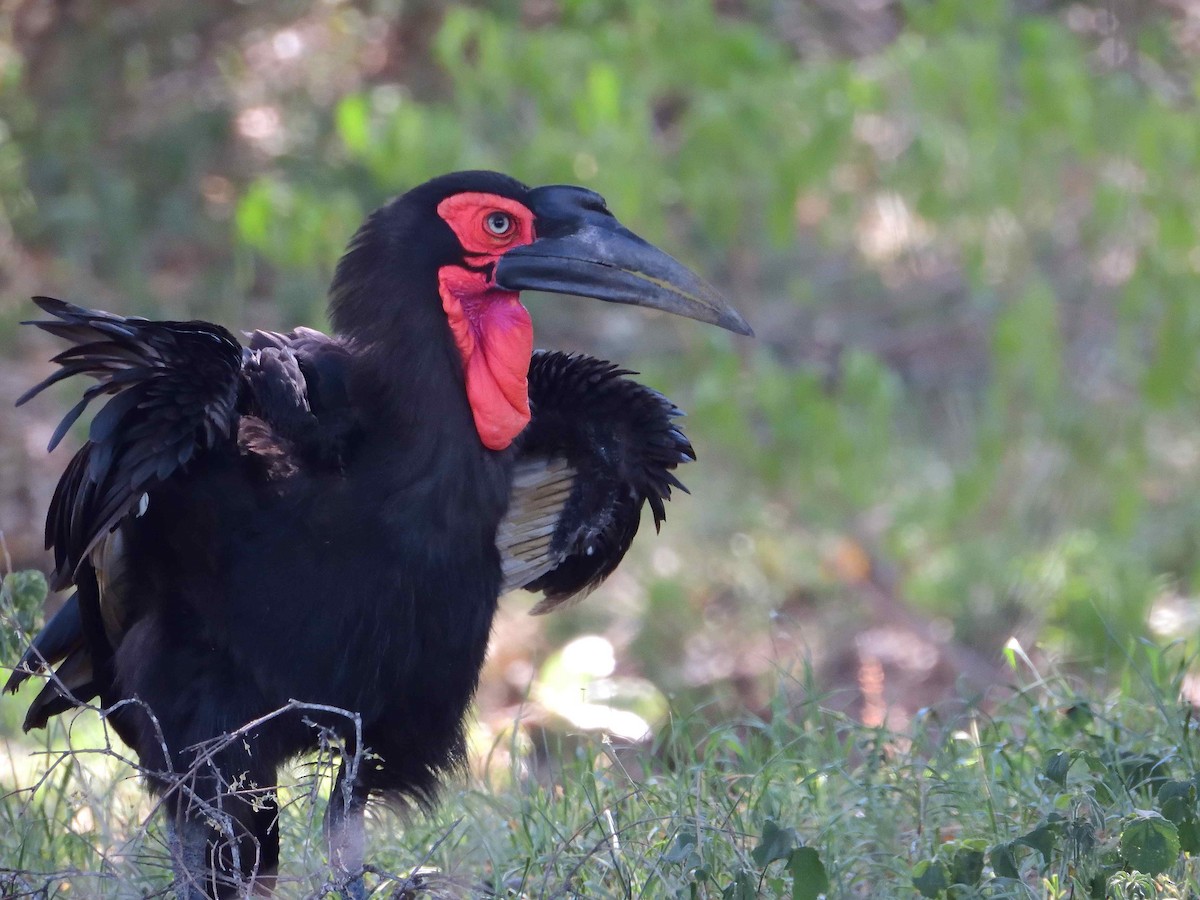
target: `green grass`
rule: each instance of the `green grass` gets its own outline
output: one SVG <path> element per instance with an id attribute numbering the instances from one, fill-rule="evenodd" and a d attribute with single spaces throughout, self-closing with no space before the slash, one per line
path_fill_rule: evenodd
<path id="1" fill-rule="evenodd" d="M 485 751 L 471 776 L 450 786 L 435 814 L 405 817 L 382 809 L 371 815 L 368 883 L 383 897 L 395 896 L 406 875 L 420 866 L 426 871 L 411 896 L 480 896 L 487 888 L 504 897 L 675 897 L 688 898 L 815 897 L 1193 897 L 1200 888 L 1200 872 L 1190 853 L 1200 852 L 1196 721 L 1179 696 L 1186 665 L 1170 651 L 1137 647 L 1124 682 L 1104 694 L 1064 675 L 1042 676 L 1017 649 L 1011 655 L 1014 691 L 1001 686 L 980 704 L 926 710 L 902 733 L 864 726 L 824 708 L 813 684 L 781 683 L 769 714 L 712 724 L 701 710 L 674 716 L 649 747 L 622 747 L 597 734 L 506 740 Z M 110 754 L 81 752 L 105 746 L 95 715 L 86 711 L 77 717 L 68 755 L 66 728 L 57 726 L 40 746 L 14 739 L 5 747 L 12 762 L 0 776 L 0 866 L 29 874 L 0 873 L 5 895 L 46 890 L 51 897 L 134 896 L 164 890 L 169 883 L 161 831 L 135 781 Z M 284 797 L 282 896 L 320 896 L 326 881 L 319 822 L 329 784 L 326 769 L 298 765 Z M 18 791 L 42 778 L 37 792 Z"/>

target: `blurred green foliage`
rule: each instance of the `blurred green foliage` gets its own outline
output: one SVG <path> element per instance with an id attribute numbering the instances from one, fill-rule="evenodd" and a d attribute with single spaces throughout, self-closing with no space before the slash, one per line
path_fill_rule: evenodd
<path id="1" fill-rule="evenodd" d="M 14 662 L 21 656 L 39 621 L 48 590 L 47 580 L 40 571 L 27 571 L 4 573 L 0 585 L 0 657 L 7 662 Z"/>
<path id="2" fill-rule="evenodd" d="M 31 38 L 10 18 L 0 62 L 0 212 L 36 278 L 126 309 L 221 316 L 239 323 L 321 322 L 323 288 L 345 241 L 371 207 L 427 177 L 456 168 L 496 167 L 532 183 L 574 181 L 599 190 L 622 219 L 727 287 L 760 333 L 753 345 L 687 325 L 558 302 L 536 306 L 542 340 L 619 355 L 684 406 L 702 460 L 684 476 L 697 495 L 677 506 L 664 536 L 681 567 L 644 566 L 639 606 L 583 607 L 564 632 L 630 617 L 643 666 L 668 688 L 678 688 L 690 638 L 766 631 L 781 611 L 855 625 L 872 620 L 870 587 L 883 583 L 930 619 L 948 622 L 958 641 L 994 652 L 1017 627 L 1074 658 L 1119 665 L 1128 638 L 1146 635 L 1155 608 L 1158 638 L 1191 637 L 1200 580 L 1200 305 L 1192 298 L 1200 264 L 1200 46 L 1169 3 L 1115 7 L 963 0 L 858 5 L 568 0 L 446 6 L 428 1 L 221 7 L 79 4 Z M 654 625 L 658 610 L 678 621 L 693 613 L 694 635 Z M 843 565 L 829 548 L 849 546 L 864 558 Z"/>

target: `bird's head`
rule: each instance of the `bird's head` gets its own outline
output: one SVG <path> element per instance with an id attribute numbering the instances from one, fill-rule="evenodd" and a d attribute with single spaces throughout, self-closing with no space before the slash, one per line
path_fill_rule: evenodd
<path id="1" fill-rule="evenodd" d="M 752 329 L 717 291 L 677 261 L 619 224 L 598 193 L 565 184 L 531 188 L 499 173 L 478 171 L 449 174 L 420 185 L 373 213 L 356 236 L 339 265 L 332 292 L 332 317 L 336 329 L 365 340 L 382 329 L 407 326 L 396 317 L 417 314 L 415 307 L 434 288 L 464 369 L 467 395 L 482 443 L 495 451 L 507 447 L 530 420 L 526 380 L 533 347 L 532 323 L 518 296 L 523 289 L 568 294 L 662 310 L 749 335 Z M 423 313 L 436 306 L 426 300 Z"/>

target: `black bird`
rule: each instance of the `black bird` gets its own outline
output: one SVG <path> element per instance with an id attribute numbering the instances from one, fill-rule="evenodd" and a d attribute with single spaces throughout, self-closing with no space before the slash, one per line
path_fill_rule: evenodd
<path id="1" fill-rule="evenodd" d="M 744 319 L 690 271 L 619 224 L 598 194 L 573 186 L 528 187 L 499 173 L 465 172 L 438 177 L 383 206 L 365 221 L 338 265 L 329 296 L 333 336 L 302 328 L 287 334 L 255 332 L 246 347 L 217 324 L 126 318 L 43 297 L 34 300 L 52 318 L 32 323 L 72 344 L 53 360 L 61 367 L 17 402 L 77 373 L 97 379 L 56 429 L 51 450 L 93 399 L 112 394 L 91 422 L 88 440 L 62 475 L 48 513 L 45 538 L 55 557 L 52 587 L 76 592 L 36 638 L 5 687 L 58 666 L 28 710 L 26 730 L 95 697 L 118 735 L 136 751 L 151 787 L 165 797 L 180 896 L 223 896 L 272 883 L 280 852 L 274 789 L 279 764 L 333 736 L 343 760 L 326 817 L 332 860 L 350 894 L 362 896 L 363 806 L 373 795 L 429 804 L 440 776 L 464 760 L 463 720 L 476 687 L 499 594 L 517 586 L 544 593 L 538 613 L 585 592 L 610 574 L 629 548 L 647 501 L 658 527 L 676 478 L 671 471 L 694 456 L 670 402 L 607 361 L 533 349 L 532 326 L 518 292 L 535 289 L 653 307 L 750 335 Z"/>

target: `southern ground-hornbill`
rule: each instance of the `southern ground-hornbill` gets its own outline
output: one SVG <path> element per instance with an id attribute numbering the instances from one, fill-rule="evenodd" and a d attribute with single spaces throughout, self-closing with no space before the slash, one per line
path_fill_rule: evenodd
<path id="1" fill-rule="evenodd" d="M 482 665 L 499 594 L 517 586 L 544 593 L 538 612 L 588 590 L 611 573 L 631 544 L 647 501 L 658 526 L 675 479 L 671 471 L 694 456 L 671 403 L 611 364 L 583 356 L 533 350 L 532 327 L 518 292 L 539 289 L 661 309 L 749 335 L 746 322 L 697 276 L 620 225 L 596 193 L 572 186 L 527 187 L 499 173 L 469 172 L 437 177 L 369 216 L 338 265 L 329 297 L 333 336 L 302 328 L 287 334 L 255 332 L 246 347 L 217 324 L 128 319 L 43 297 L 35 301 L 52 318 L 32 323 L 73 345 L 54 359 L 60 368 L 18 402 L 76 373 L 97 378 L 52 437 L 51 450 L 92 399 L 110 394 L 60 481 L 48 512 L 46 538 L 55 555 L 54 588 L 77 591 L 34 640 L 6 687 L 58 666 L 28 710 L 26 729 L 82 702 L 98 697 L 110 725 L 137 753 L 154 789 L 165 795 L 180 895 L 216 897 L 270 884 L 279 856 L 274 788 L 279 764 L 333 736 L 344 758 L 325 818 L 333 862 L 351 894 L 362 895 L 363 805 L 375 794 L 428 803 L 441 775 L 464 759 L 463 723 Z"/>

